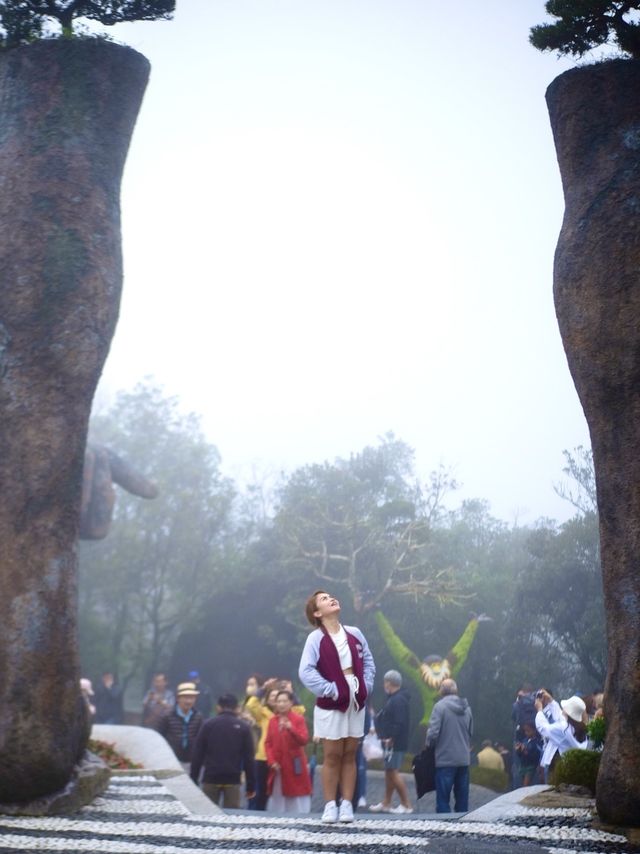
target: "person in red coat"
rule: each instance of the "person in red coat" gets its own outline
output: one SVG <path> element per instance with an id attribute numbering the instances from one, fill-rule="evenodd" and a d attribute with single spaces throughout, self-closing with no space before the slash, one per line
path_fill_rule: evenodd
<path id="1" fill-rule="evenodd" d="M 276 698 L 276 714 L 270 719 L 265 742 L 265 748 L 269 770 L 268 790 L 270 795 L 267 807 L 268 811 L 282 813 L 310 813 L 312 787 L 304 747 L 309 741 L 308 730 L 303 716 L 292 711 L 293 697 L 290 691 L 280 690 Z"/>

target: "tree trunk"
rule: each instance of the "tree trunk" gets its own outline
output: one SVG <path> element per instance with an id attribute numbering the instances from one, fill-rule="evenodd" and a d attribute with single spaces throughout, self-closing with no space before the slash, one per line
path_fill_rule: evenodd
<path id="1" fill-rule="evenodd" d="M 547 98 L 567 207 L 555 256 L 554 291 L 556 310 L 568 362 L 590 429 L 596 476 L 608 649 L 608 669 L 605 693 L 607 736 L 597 786 L 597 810 L 607 823 L 640 825 L 640 501 L 640 61 L 622 60 L 574 69 L 558 77 L 548 89 Z"/>
<path id="2" fill-rule="evenodd" d="M 92 399 L 116 324 L 122 278 L 120 236 L 119 189 L 124 160 L 148 76 L 148 61 L 135 51 L 99 40 L 42 41 L 0 54 L 0 421 L 0 745 L 0 801 L 26 801 L 55 791 L 66 785 L 87 741 L 86 717 L 78 686 L 76 547 L 86 432 Z"/>

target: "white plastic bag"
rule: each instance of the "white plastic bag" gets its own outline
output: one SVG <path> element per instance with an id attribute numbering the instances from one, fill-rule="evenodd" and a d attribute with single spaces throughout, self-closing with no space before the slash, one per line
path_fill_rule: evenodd
<path id="1" fill-rule="evenodd" d="M 367 761 L 383 758 L 384 750 L 382 745 L 374 730 L 372 729 L 365 735 L 363 742 L 363 753 Z"/>

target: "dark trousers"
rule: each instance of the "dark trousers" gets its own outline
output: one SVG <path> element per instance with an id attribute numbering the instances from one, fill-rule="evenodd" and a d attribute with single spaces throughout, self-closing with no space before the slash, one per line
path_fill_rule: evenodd
<path id="1" fill-rule="evenodd" d="M 436 813 L 451 813 L 450 796 L 453 788 L 455 803 L 455 812 L 460 813 L 468 812 L 469 782 L 469 766 L 459 766 L 455 767 L 437 767 L 435 772 L 436 792 Z"/>
<path id="2" fill-rule="evenodd" d="M 214 803 L 227 809 L 239 809 L 241 805 L 241 789 L 240 784 L 225 784 L 203 783 L 202 788 L 203 793 Z"/>
<path id="3" fill-rule="evenodd" d="M 265 811 L 268 799 L 267 791 L 268 767 L 266 760 L 256 760 L 254 765 L 256 782 L 256 791 L 255 796 L 250 803 L 250 809 Z"/>

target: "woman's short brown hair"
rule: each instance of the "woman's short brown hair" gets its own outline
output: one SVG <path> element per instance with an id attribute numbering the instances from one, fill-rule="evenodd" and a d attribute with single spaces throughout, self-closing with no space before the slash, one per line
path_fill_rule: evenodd
<path id="1" fill-rule="evenodd" d="M 307 599 L 305 607 L 305 613 L 309 623 L 316 628 L 322 625 L 321 619 L 315 616 L 315 612 L 317 609 L 316 600 L 317 596 L 327 591 L 322 590 L 317 590 Z"/>
<path id="2" fill-rule="evenodd" d="M 284 689 L 279 689 L 276 697 L 276 701 L 278 697 L 282 695 L 286 695 L 289 700 L 289 701 L 293 703 L 293 695 L 291 691 Z"/>

